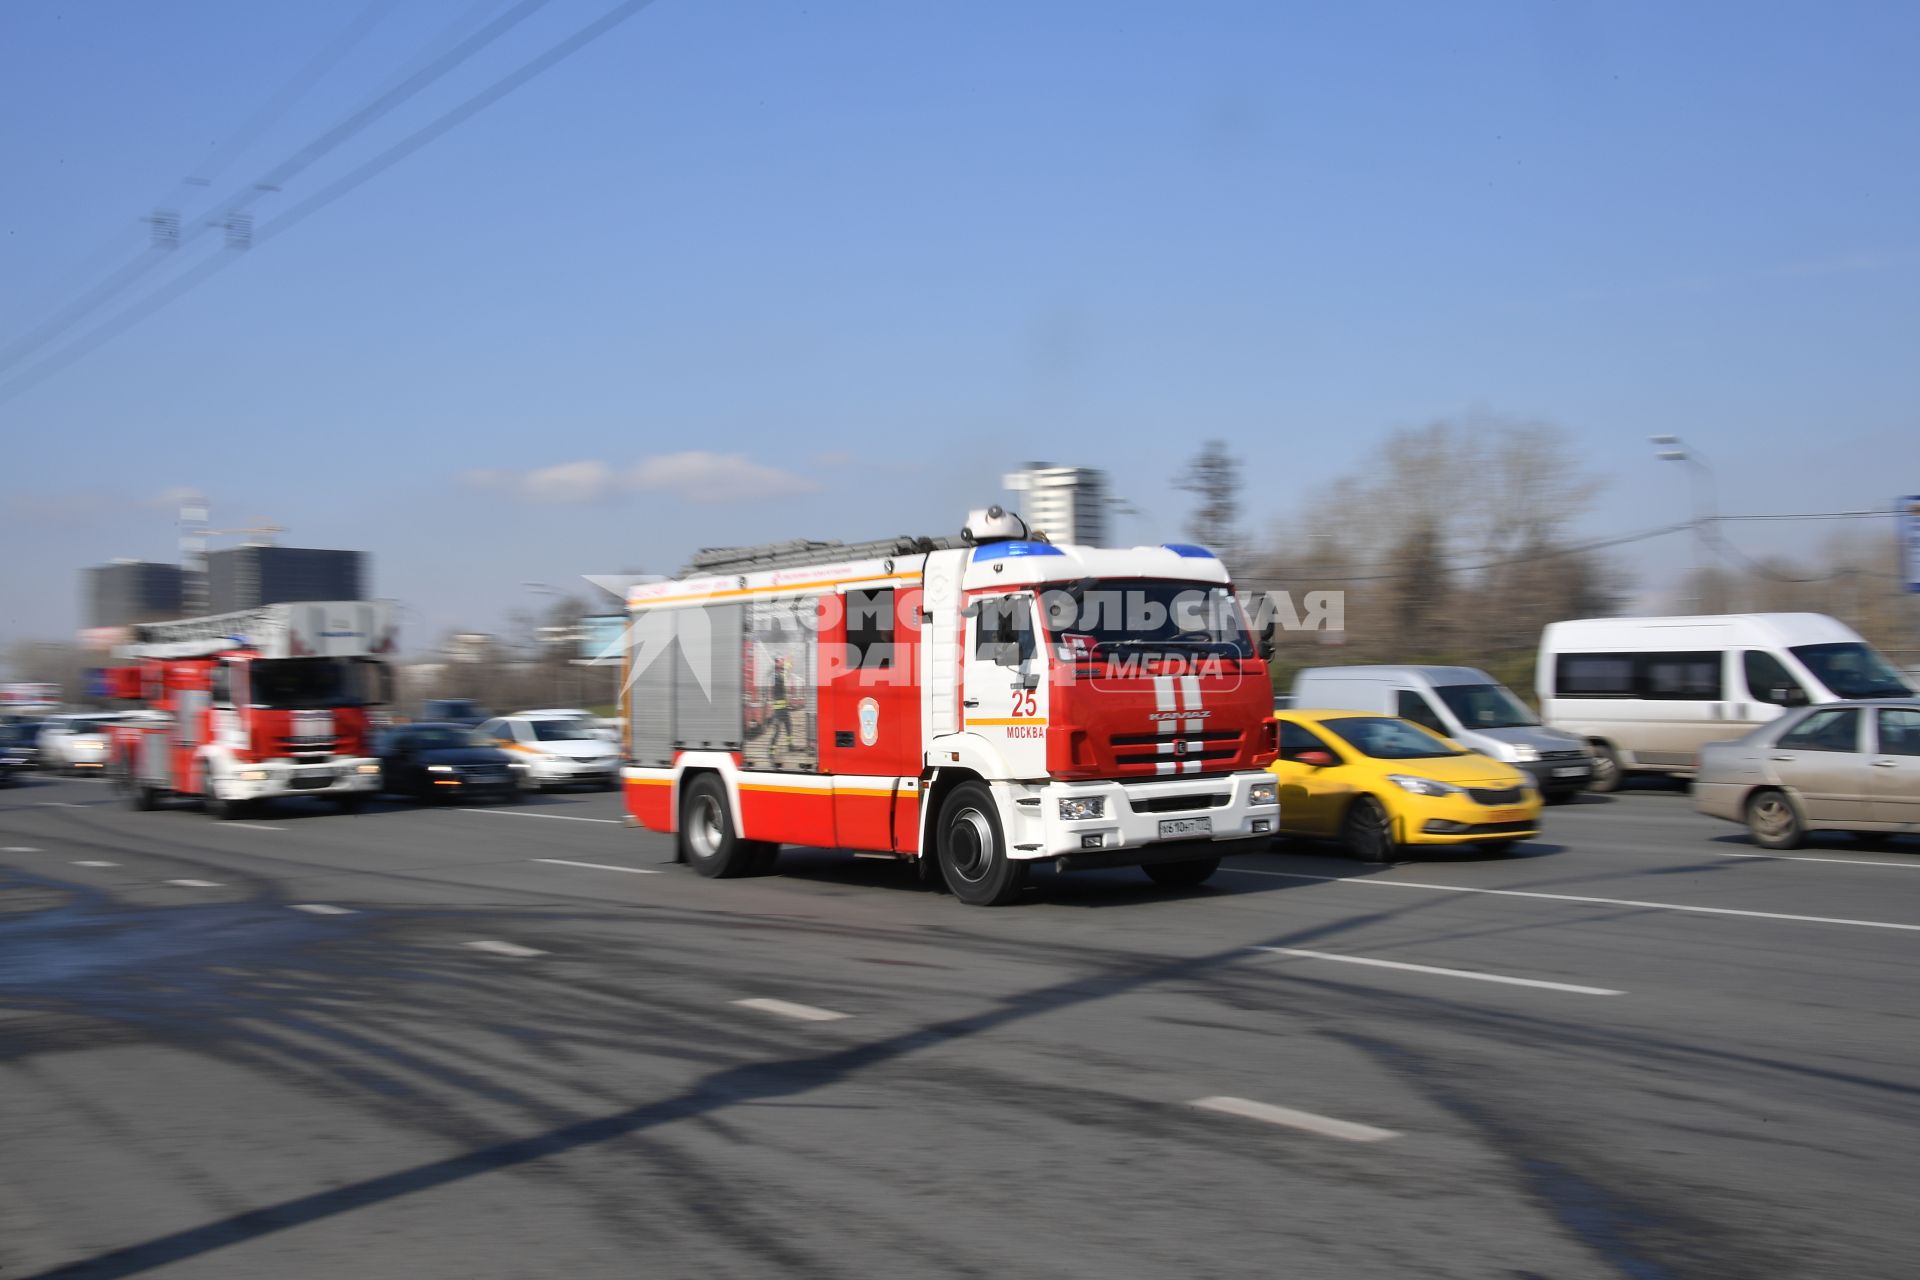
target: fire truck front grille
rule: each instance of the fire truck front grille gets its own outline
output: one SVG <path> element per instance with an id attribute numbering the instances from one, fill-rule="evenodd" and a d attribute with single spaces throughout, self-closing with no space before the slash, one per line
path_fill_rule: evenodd
<path id="1" fill-rule="evenodd" d="M 1115 747 L 1130 746 L 1150 746 L 1182 740 L 1189 742 L 1237 742 L 1240 736 L 1239 732 L 1234 730 L 1202 730 L 1194 732 L 1175 732 L 1113 735 L 1111 741 Z"/>
<path id="2" fill-rule="evenodd" d="M 319 759 L 329 757 L 335 754 L 337 743 L 333 736 L 291 736 L 277 739 L 278 753 L 298 759 Z"/>
<path id="3" fill-rule="evenodd" d="M 1130 806 L 1135 812 L 1150 813 L 1163 813 L 1187 811 L 1226 806 L 1230 801 L 1230 793 L 1205 793 L 1188 795 L 1150 797 L 1133 797 L 1129 799 Z"/>

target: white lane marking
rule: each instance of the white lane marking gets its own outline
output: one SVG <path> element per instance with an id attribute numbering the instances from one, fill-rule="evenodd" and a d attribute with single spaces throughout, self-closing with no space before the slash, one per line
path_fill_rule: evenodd
<path id="1" fill-rule="evenodd" d="M 1738 858 L 1832 863 L 1913 869 L 1920 868 L 1920 862 L 1905 862 L 1799 855 L 1783 855 L 1737 852 L 1717 851 L 1720 856 Z"/>
<path id="2" fill-rule="evenodd" d="M 1591 896 L 1386 880 L 1347 876 L 1333 876 L 1267 871 L 1242 868 L 1221 868 L 1222 872 L 1302 880 L 1463 893 L 1468 893 L 1739 917 L 1920 932 L 1920 924 L 1915 924 L 1805 915 Z"/>
<path id="3" fill-rule="evenodd" d="M 553 858 L 536 858 L 530 860 L 539 863 L 640 874 L 659 874 L 658 869 L 615 865 Z"/>
<path id="4" fill-rule="evenodd" d="M 119 866 L 115 862 L 99 860 L 75 860 L 72 865 L 97 868 L 109 868 Z"/>
<path id="5" fill-rule="evenodd" d="M 461 812 L 513 817 L 571 821 L 620 825 L 622 820 L 566 815 L 556 815 L 520 812 L 510 810 L 466 808 L 456 810 Z"/>
<path id="6" fill-rule="evenodd" d="M 38 807 L 89 807 L 87 806 L 73 802 L 60 802 L 45 801 L 36 803 Z"/>
<path id="7" fill-rule="evenodd" d="M 196 879 L 173 879 L 165 882 L 167 884 L 184 887 L 202 888 L 223 887 L 222 883 Z"/>
<path id="8" fill-rule="evenodd" d="M 512 957 L 534 957 L 548 954 L 543 951 L 504 941 L 472 941 L 462 944 L 469 948 Z"/>
<path id="9" fill-rule="evenodd" d="M 827 1021 L 848 1018 L 848 1014 L 772 998 L 751 998 L 732 1001 L 736 1006 L 800 1020 L 813 1021 Z"/>
<path id="10" fill-rule="evenodd" d="M 28 846 L 8 846 L 0 850 L 0 852 L 11 853 L 37 853 L 42 851 L 40 848 Z"/>
<path id="11" fill-rule="evenodd" d="M 220 824 L 224 828 L 270 831 L 283 831 L 287 828 L 237 821 L 230 821 Z"/>
<path id="12" fill-rule="evenodd" d="M 1624 991 L 1551 981 L 1517 977 L 1483 972 L 1302 949 L 1266 946 L 1256 946 L 1253 950 L 1263 952 L 1481 981 L 1598 996 L 1622 995 Z"/>
<path id="13" fill-rule="evenodd" d="M 317 915 L 342 915 L 357 913 L 352 909 L 319 903 L 290 904 L 291 909 Z"/>
<path id="14" fill-rule="evenodd" d="M 1376 1142 L 1400 1136 L 1394 1131 L 1236 1097 L 1217 1096 L 1194 1100 L 1190 1105 L 1199 1108 L 1301 1130 L 1352 1142 Z"/>

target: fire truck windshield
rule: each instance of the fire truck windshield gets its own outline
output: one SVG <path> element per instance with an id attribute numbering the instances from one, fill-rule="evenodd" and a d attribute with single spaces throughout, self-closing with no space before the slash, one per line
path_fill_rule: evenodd
<path id="1" fill-rule="evenodd" d="M 1255 651 L 1230 588 L 1214 582 L 1144 580 L 1086 580 L 1066 587 L 1042 588 L 1040 594 L 1049 639 L 1063 660 L 1090 658 L 1097 653 L 1166 653 L 1189 657 L 1251 658 Z"/>
<path id="2" fill-rule="evenodd" d="M 377 700 L 369 669 L 378 664 L 339 658 L 258 659 L 251 664 L 249 701 L 253 706 L 274 709 L 305 709 L 356 706 Z"/>

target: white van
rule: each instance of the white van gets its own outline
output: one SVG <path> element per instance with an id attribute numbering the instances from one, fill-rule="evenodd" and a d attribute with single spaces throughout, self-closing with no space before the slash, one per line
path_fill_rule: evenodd
<path id="1" fill-rule="evenodd" d="M 1546 728 L 1518 698 L 1483 670 L 1454 666 L 1385 666 L 1315 667 L 1296 674 L 1289 706 L 1305 709 L 1363 710 L 1411 721 L 1479 753 L 1510 764 L 1531 775 L 1538 790 L 1550 801 L 1564 801 L 1587 785 L 1593 772 L 1593 762 L 1583 740 Z"/>
<path id="2" fill-rule="evenodd" d="M 1548 725 L 1585 739 L 1596 756 L 1595 790 L 1612 790 L 1629 770 L 1691 775 L 1704 744 L 1739 737 L 1792 707 L 1857 698 L 1910 697 L 1913 692 L 1896 670 L 1844 623 L 1811 612 L 1574 620 L 1549 624 L 1543 631 L 1536 677 L 1542 715 Z"/>

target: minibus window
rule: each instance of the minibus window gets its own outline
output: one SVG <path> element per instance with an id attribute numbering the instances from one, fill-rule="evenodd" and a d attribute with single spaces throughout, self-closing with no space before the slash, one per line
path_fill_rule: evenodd
<path id="1" fill-rule="evenodd" d="M 1805 664 L 1812 674 L 1839 698 L 1908 697 L 1914 692 L 1885 660 L 1869 646 L 1858 642 L 1841 642 L 1793 647 L 1790 651 Z"/>
<path id="2" fill-rule="evenodd" d="M 1745 653 L 1743 662 L 1745 678 L 1749 696 L 1759 702 L 1782 707 L 1805 705 L 1809 700 L 1804 689 L 1780 661 L 1771 654 L 1763 651 L 1753 650 Z"/>

